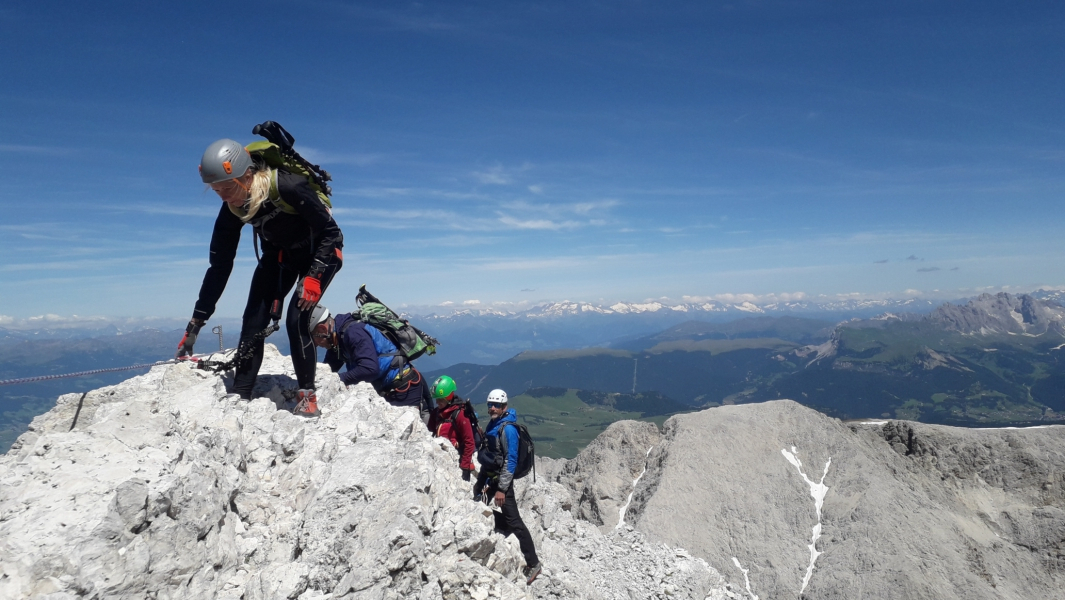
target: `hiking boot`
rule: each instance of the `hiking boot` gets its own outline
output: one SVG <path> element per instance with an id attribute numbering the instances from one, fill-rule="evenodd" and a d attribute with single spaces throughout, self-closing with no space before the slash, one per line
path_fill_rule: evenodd
<path id="1" fill-rule="evenodd" d="M 292 411 L 294 415 L 312 418 L 321 416 L 317 406 L 317 402 L 315 390 L 301 389 L 297 391 L 297 403 L 295 407 Z"/>
<path id="2" fill-rule="evenodd" d="M 540 562 L 538 562 L 532 566 L 527 566 L 523 568 L 523 574 L 527 580 L 527 585 L 531 585 L 537 577 L 542 571 L 542 566 Z"/>

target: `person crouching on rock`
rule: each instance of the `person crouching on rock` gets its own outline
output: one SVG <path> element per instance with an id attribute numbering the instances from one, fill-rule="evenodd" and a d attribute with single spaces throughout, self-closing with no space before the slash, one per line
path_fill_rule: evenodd
<path id="1" fill-rule="evenodd" d="M 419 371 L 413 367 L 391 341 L 372 325 L 358 320 L 355 316 L 349 313 L 332 316 L 327 308 L 319 305 L 311 311 L 311 335 L 315 345 L 327 349 L 324 361 L 335 372 L 339 372 L 342 366 L 347 368 L 339 377 L 346 386 L 366 381 L 388 402 L 394 406 L 410 406 L 427 410 L 430 397 L 428 387 Z"/>
<path id="2" fill-rule="evenodd" d="M 431 394 L 437 406 L 432 410 L 427 425 L 434 436 L 447 438 L 460 453 L 459 465 L 463 473 L 463 480 L 470 481 L 471 475 L 475 470 L 472 460 L 473 454 L 476 449 L 472 425 L 464 410 L 465 400 L 457 395 L 455 382 L 451 377 L 444 375 L 437 378 L 431 390 Z"/>
<path id="3" fill-rule="evenodd" d="M 482 467 L 474 487 L 474 500 L 492 502 L 502 510 L 494 512 L 496 530 L 504 535 L 515 534 L 526 562 L 523 572 L 528 584 L 532 583 L 542 570 L 531 535 L 519 513 L 513 487 L 514 474 L 518 466 L 519 436 L 517 428 L 506 426 L 517 422 L 517 415 L 514 409 L 508 409 L 508 398 L 505 390 L 495 389 L 488 394 L 487 403 L 490 420 L 486 428 L 484 442 L 478 454 L 478 461 Z"/>
<path id="4" fill-rule="evenodd" d="M 318 416 L 315 389 L 316 352 L 308 327 L 310 313 L 342 265 L 343 236 L 329 209 L 310 185 L 307 177 L 272 168 L 257 160 L 238 142 L 224 138 L 210 145 L 201 158 L 200 176 L 224 202 L 215 220 L 210 246 L 210 264 L 202 283 L 192 317 L 178 348 L 177 358 L 191 356 L 198 331 L 212 315 L 232 271 L 242 228 L 246 224 L 252 224 L 253 234 L 262 240 L 262 255 L 254 271 L 243 319 L 232 391 L 245 399 L 250 399 L 263 358 L 264 332 L 271 318 L 279 319 L 281 303 L 295 284 L 297 289 L 288 306 L 286 320 L 292 360 L 299 387 L 295 415 Z M 289 206 L 292 213 L 283 210 L 282 205 Z"/>

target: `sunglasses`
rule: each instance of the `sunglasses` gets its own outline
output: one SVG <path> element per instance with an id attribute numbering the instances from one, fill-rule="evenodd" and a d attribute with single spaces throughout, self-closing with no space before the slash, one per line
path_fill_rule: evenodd
<path id="1" fill-rule="evenodd" d="M 221 182 L 213 184 L 210 184 L 211 189 L 217 193 L 222 194 L 235 194 L 238 188 L 244 190 L 245 192 L 249 192 L 249 188 L 245 186 L 237 179 L 233 179 L 225 182 Z"/>
<path id="2" fill-rule="evenodd" d="M 501 408 L 507 405 L 503 403 L 489 402 L 487 402 L 488 407 L 491 408 Z"/>

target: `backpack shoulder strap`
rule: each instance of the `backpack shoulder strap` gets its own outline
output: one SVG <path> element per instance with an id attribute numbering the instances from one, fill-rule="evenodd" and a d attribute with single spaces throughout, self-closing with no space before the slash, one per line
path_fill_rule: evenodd
<path id="1" fill-rule="evenodd" d="M 342 335 L 357 321 L 353 318 L 347 319 L 344 324 L 341 328 L 340 333 Z"/>
<path id="2" fill-rule="evenodd" d="M 269 199 L 279 210 L 289 214 L 298 214 L 297 209 L 289 204 L 281 197 L 278 186 L 278 168 L 271 168 L 270 178 Z"/>

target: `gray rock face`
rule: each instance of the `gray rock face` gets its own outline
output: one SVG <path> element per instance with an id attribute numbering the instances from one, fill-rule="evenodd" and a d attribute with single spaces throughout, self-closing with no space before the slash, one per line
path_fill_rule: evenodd
<path id="1" fill-rule="evenodd" d="M 1026 295 L 1012 295 L 1005 292 L 994 295 L 984 294 L 970 301 L 964 307 L 946 303 L 934 311 L 927 319 L 946 328 L 968 334 L 1004 334 L 1008 333 L 1038 335 L 1050 332 L 1065 336 L 1065 310 L 1055 304 Z"/>
<path id="2" fill-rule="evenodd" d="M 618 525 L 622 509 L 630 503 L 634 487 L 634 481 L 642 475 L 646 467 L 648 454 L 661 438 L 658 428 L 652 423 L 629 421 L 620 421 L 612 424 L 572 460 L 565 461 L 555 478 L 572 492 L 575 501 L 572 512 L 576 516 L 599 526 L 606 533 Z"/>
<path id="3" fill-rule="evenodd" d="M 454 448 L 445 440 L 433 439 L 413 411 L 389 406 L 366 385 L 345 388 L 326 368 L 319 371 L 320 420 L 304 420 L 276 408 L 295 385 L 289 360 L 268 345 L 258 392 L 265 396 L 248 403 L 227 395 L 221 378 L 180 365 L 159 366 L 146 375 L 87 394 L 62 396 L 54 410 L 40 417 L 0 461 L 0 598 L 243 599 L 247 600 L 541 598 L 737 598 L 718 573 L 684 551 L 648 541 L 630 528 L 603 535 L 594 525 L 571 516 L 572 501 L 564 486 L 547 480 L 518 482 L 519 505 L 537 544 L 545 573 L 529 588 L 521 577 L 522 558 L 516 540 L 493 533 L 491 513 L 470 499 L 469 484 L 461 480 Z"/>
<path id="4" fill-rule="evenodd" d="M 647 472 L 641 480 L 626 519 L 651 540 L 684 547 L 708 561 L 749 598 L 874 599 L 878 598 L 995 599 L 1063 598 L 1065 586 L 1065 426 L 1017 430 L 970 430 L 897 421 L 848 425 L 788 400 L 754 405 L 725 406 L 669 419 L 662 440 L 649 455 Z"/>

